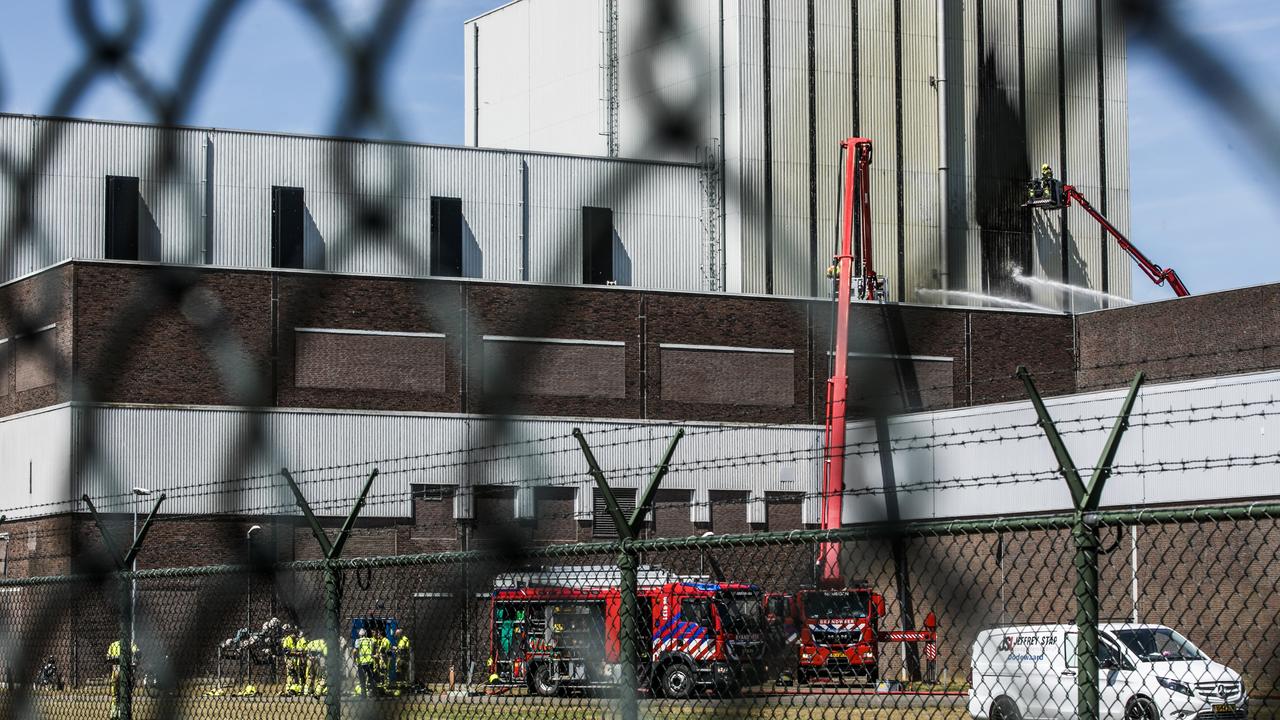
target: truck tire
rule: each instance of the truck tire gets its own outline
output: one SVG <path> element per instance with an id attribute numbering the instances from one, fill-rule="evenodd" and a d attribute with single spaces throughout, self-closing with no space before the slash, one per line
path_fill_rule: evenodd
<path id="1" fill-rule="evenodd" d="M 996 699 L 992 704 L 990 712 L 990 720 L 1022 720 L 1021 714 L 1016 704 L 1008 697 L 1003 696 Z"/>
<path id="2" fill-rule="evenodd" d="M 691 697 L 696 686 L 696 676 L 694 670 L 684 663 L 676 661 L 664 667 L 659 676 L 659 683 L 661 692 L 664 697 L 676 699 L 682 699 Z"/>
<path id="3" fill-rule="evenodd" d="M 551 663 L 542 663 L 531 673 L 529 681 L 531 691 L 538 696 L 553 697 L 560 695 L 560 687 L 558 682 L 553 678 L 552 667 Z"/>

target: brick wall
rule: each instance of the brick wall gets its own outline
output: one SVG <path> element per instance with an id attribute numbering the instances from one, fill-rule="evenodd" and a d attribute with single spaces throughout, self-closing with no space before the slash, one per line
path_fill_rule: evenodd
<path id="1" fill-rule="evenodd" d="M 0 531 L 8 533 L 9 539 L 0 541 L 0 577 L 11 578 L 65 574 L 71 570 L 72 545 L 71 541 L 73 520 L 71 515 L 56 515 L 37 519 L 7 521 L 0 527 Z"/>
<path id="2" fill-rule="evenodd" d="M 82 382 L 93 388 L 83 398 L 112 402 L 219 405 L 237 402 L 211 359 L 199 328 L 210 302 L 225 313 L 226 329 L 238 342 L 239 376 L 257 379 L 265 405 L 437 412 L 515 412 L 533 415 L 778 422 L 820 422 L 830 355 L 830 304 L 822 302 L 756 297 L 648 293 L 616 288 L 574 288 L 217 269 L 183 269 L 200 279 L 196 289 L 179 298 L 168 290 L 157 267 L 101 262 L 77 262 L 4 286 L 2 291 L 29 304 L 52 290 L 58 301 L 41 316 L 59 324 L 54 342 Z M 893 396 L 887 408 L 936 408 L 1019 397 L 1020 388 L 1007 377 L 1019 363 L 1040 371 L 1048 394 L 1074 390 L 1073 334 L 1069 317 L 950 308 L 858 304 L 851 313 L 854 391 L 863 386 L 887 387 Z M 0 411 L 10 414 L 68 399 L 70 381 L 17 392 L 13 351 L 0 356 Z M 596 341 L 594 346 L 485 341 L 485 336 Z M 718 353 L 678 346 L 772 349 L 782 354 Z M 297 328 L 365 333 L 298 333 Z M 509 379 L 511 394 L 494 382 Z"/>
<path id="3" fill-rule="evenodd" d="M 0 339 L 5 340 L 0 345 L 0 415 L 14 414 L 67 401 L 71 394 L 72 352 L 74 333 L 74 318 L 72 303 L 73 268 L 67 264 L 0 288 Z"/>
<path id="4" fill-rule="evenodd" d="M 184 295 L 175 295 L 155 267 L 103 264 L 75 264 L 74 299 L 76 378 L 88 391 L 80 399 L 132 403 L 235 404 L 270 401 L 270 397 L 249 398 L 233 397 L 232 389 L 211 358 L 207 333 L 201 333 L 199 324 L 211 309 L 221 309 L 226 329 L 239 345 L 235 358 L 234 381 L 270 389 L 270 360 L 272 353 L 271 277 L 267 274 L 235 271 L 198 271 L 199 285 Z"/>
<path id="5" fill-rule="evenodd" d="M 1127 385 L 1139 369 L 1145 372 L 1149 381 L 1175 380 L 1268 370 L 1280 368 L 1280 326 L 1273 319 L 1280 316 L 1280 285 L 1269 285 L 1090 313 L 1077 316 L 1079 355 L 1079 388 L 1084 391 Z"/>
<path id="6" fill-rule="evenodd" d="M 195 291 L 176 297 L 153 266 L 78 261 L 2 286 L 0 294 L 31 321 L 21 328 L 16 313 L 1 319 L 0 384 L 0 413 L 10 414 L 69 400 L 73 367 L 84 399 L 163 404 L 230 404 L 237 401 L 209 356 L 199 325 L 211 303 L 225 313 L 226 328 L 238 341 L 241 371 L 260 381 L 266 405 L 456 412 L 518 412 L 536 415 L 779 422 L 820 421 L 830 354 L 830 305 L 823 302 L 747 297 L 647 293 L 613 288 L 570 288 L 215 269 L 184 269 L 200 279 Z M 1090 313 L 1073 318 L 1020 312 L 860 304 L 851 313 L 854 386 L 889 386 L 894 396 L 887 409 L 959 406 L 1022 399 L 1022 388 L 1011 376 L 1018 365 L 1031 367 L 1046 395 L 1120 386 L 1140 367 L 1157 381 L 1280 368 L 1277 330 L 1256 319 L 1280 312 L 1280 284 Z M 485 335 L 608 341 L 622 346 L 538 346 L 505 356 L 516 393 L 502 396 L 494 386 L 494 359 Z M 751 367 L 687 367 L 688 353 L 665 344 L 787 350 Z M 406 334 L 404 336 L 322 336 L 299 358 L 297 327 Z M 58 367 L 38 362 L 42 345 L 55 351 Z M 325 370 L 326 358 L 339 358 L 353 367 Z M 11 338 L 53 324 L 49 335 Z M 410 339 L 421 333 L 443 334 L 444 338 Z M 781 359 L 793 360 L 789 379 Z"/>
<path id="7" fill-rule="evenodd" d="M 460 412 L 464 409 L 462 350 L 464 341 L 463 288 L 455 283 L 433 283 L 375 278 L 280 274 L 275 276 L 280 309 L 275 323 L 280 351 L 275 373 L 276 404 L 287 407 L 312 407 L 439 412 Z M 444 338 L 426 342 L 409 338 L 383 337 L 379 342 L 391 345 L 394 361 L 379 365 L 376 357 L 366 356 L 359 371 L 367 377 L 360 387 L 341 387 L 335 382 L 319 388 L 314 382 L 299 382 L 296 374 L 299 364 L 296 328 L 443 334 Z M 422 379 L 405 384 L 406 365 Z M 357 342 L 372 336 L 346 336 Z"/>

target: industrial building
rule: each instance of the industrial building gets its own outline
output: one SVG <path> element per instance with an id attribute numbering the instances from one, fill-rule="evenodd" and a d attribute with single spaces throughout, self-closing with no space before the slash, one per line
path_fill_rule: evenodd
<path id="1" fill-rule="evenodd" d="M 1130 218 L 1125 29 L 1112 0 L 1060 3 L 989 0 L 946 2 L 751 0 L 686 0 L 669 4 L 676 16 L 666 25 L 648 3 L 637 0 L 517 0 L 466 23 L 467 141 L 468 145 L 702 162 L 716 170 L 718 224 L 710 244 L 730 292 L 820 296 L 835 229 L 839 142 L 848 136 L 868 136 L 875 144 L 872 185 L 876 269 L 888 278 L 891 301 L 940 302 L 941 297 L 919 291 L 940 288 L 1022 297 L 1052 308 L 1069 304 L 1057 291 L 1040 287 L 1033 292 L 1010 279 L 1015 271 L 1129 297 L 1130 260 L 1088 220 L 1065 213 L 1032 213 L 1019 207 L 1021 186 L 1044 162 L 1080 189 L 1125 232 Z M 675 119 L 688 121 L 677 144 L 667 138 Z M 1071 309 L 1090 309 L 1078 299 Z"/>
<path id="2" fill-rule="evenodd" d="M 983 0 L 954 13 L 946 3 L 679 3 L 692 35 L 637 46 L 637 4 L 613 1 L 551 16 L 547 0 L 520 0 L 468 23 L 468 143 L 463 147 L 0 115 L 0 152 L 25 173 L 3 176 L 0 223 L 25 230 L 4 248 L 1 290 L 24 319 L 1 317 L 0 467 L 9 479 L 1 502 L 22 574 L 61 573 L 93 534 L 75 498 L 86 491 L 119 519 L 134 510 L 130 482 L 173 494 L 145 564 L 238 558 L 244 521 L 270 520 L 281 557 L 295 557 L 296 516 L 275 474 L 282 465 L 312 476 L 303 486 L 328 521 L 344 514 L 361 472 L 383 470 L 358 553 L 459 547 L 479 523 L 511 524 L 540 542 L 596 538 L 599 503 L 565 437 L 571 426 L 626 438 L 599 451 L 623 488 L 633 488 L 677 425 L 690 429 L 657 511 L 656 534 L 812 525 L 833 320 L 820 284 L 834 215 L 836 142 L 850 134 L 873 137 L 875 256 L 895 302 L 853 305 L 855 417 L 902 417 L 852 429 L 857 443 L 884 443 L 849 466 L 846 488 L 882 499 L 915 485 L 898 516 L 939 517 L 1057 507 L 1033 482 L 992 498 L 934 486 L 1007 467 L 1036 476 L 1052 456 L 1024 436 L 991 467 L 990 446 L 896 445 L 925 427 L 975 434 L 998 418 L 1027 419 L 1014 367 L 1030 366 L 1047 395 L 1102 392 L 1062 402 L 1100 413 L 1138 368 L 1197 404 L 1269 384 L 1280 362 L 1275 343 L 1235 320 L 1278 302 L 1275 287 L 1093 312 L 1049 313 L 944 305 L 916 288 L 976 289 L 1062 307 L 1064 298 L 1015 286 L 1010 268 L 1126 296 L 1129 260 L 1065 216 L 1020 208 L 1022 185 L 1034 161 L 1048 157 L 1122 226 L 1127 215 L 1123 41 L 1103 2 L 1050 6 Z M 698 37 L 715 72 L 665 69 L 652 92 L 689 87 L 701 125 L 692 155 L 645 143 L 653 99 L 630 79 Z M 1252 475 L 1202 490 L 1116 488 L 1115 503 L 1241 498 L 1262 492 Z M 240 358 L 231 375 L 214 361 L 197 328 L 208 313 L 221 314 Z M 155 289 L 176 266 L 186 266 L 194 288 L 138 307 L 121 304 Z M 1183 339 L 1183 351 L 1153 354 L 1144 343 L 1154 319 Z M 1187 439 L 1187 453 L 1234 454 L 1240 449 L 1210 433 Z M 1059 70 L 1070 60 L 1098 80 L 1065 91 Z M 846 522 L 876 519 L 883 505 L 847 503 Z M 54 135 L 56 152 L 39 158 L 40 139 Z M 605 93 L 582 105 L 586 86 Z"/>

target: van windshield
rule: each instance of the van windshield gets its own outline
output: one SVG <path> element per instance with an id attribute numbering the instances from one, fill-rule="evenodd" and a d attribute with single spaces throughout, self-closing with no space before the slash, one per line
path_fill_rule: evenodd
<path id="1" fill-rule="evenodd" d="M 806 593 L 804 604 L 805 615 L 810 618 L 836 619 L 841 618 L 863 618 L 867 616 L 867 593 L 834 591 L 832 592 L 814 592 Z"/>
<path id="2" fill-rule="evenodd" d="M 1195 645 L 1175 631 L 1168 628 L 1132 628 L 1128 629 L 1113 630 L 1113 634 L 1142 661 L 1151 662 L 1161 662 L 1203 660 L 1208 659 Z"/>

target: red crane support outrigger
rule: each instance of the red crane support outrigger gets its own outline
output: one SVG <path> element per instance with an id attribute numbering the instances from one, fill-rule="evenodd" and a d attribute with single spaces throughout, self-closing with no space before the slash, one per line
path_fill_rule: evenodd
<path id="1" fill-rule="evenodd" d="M 836 307 L 834 365 L 827 389 L 824 468 L 822 489 L 821 528 L 825 530 L 839 529 L 842 524 L 842 512 L 848 384 L 849 323 L 850 305 L 853 294 L 855 236 L 860 246 L 857 273 L 859 299 L 874 300 L 883 287 L 883 280 L 875 273 L 872 260 L 872 234 L 869 167 L 872 160 L 872 144 L 868 138 L 854 137 L 842 141 L 842 174 L 839 245 L 827 275 L 836 282 Z M 818 547 L 821 585 L 829 587 L 842 585 L 839 563 L 839 543 L 825 542 Z"/>
<path id="2" fill-rule="evenodd" d="M 1046 164 L 1042 169 L 1042 177 L 1029 184 L 1030 199 L 1025 206 L 1053 210 L 1069 208 L 1073 201 L 1077 203 L 1113 237 L 1124 251 L 1129 254 L 1153 283 L 1159 286 L 1167 282 L 1178 297 L 1186 297 L 1190 294 L 1173 268 L 1163 268 L 1150 260 L 1111 223 L 1102 213 L 1095 209 L 1075 186 L 1068 184 L 1060 184 L 1052 176 L 1051 171 Z"/>

